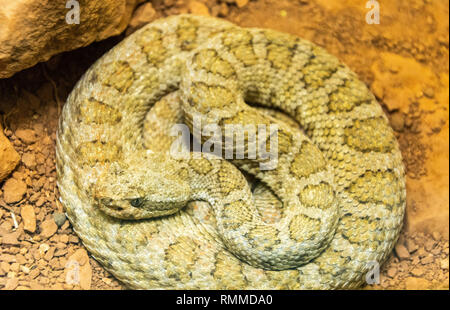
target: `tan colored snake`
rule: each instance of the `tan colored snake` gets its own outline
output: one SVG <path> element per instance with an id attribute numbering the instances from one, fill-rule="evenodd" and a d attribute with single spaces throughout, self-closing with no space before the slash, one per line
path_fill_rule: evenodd
<path id="1" fill-rule="evenodd" d="M 343 64 L 316 45 L 293 36 L 266 29 L 246 29 L 215 18 L 180 15 L 157 20 L 129 36 L 100 59 L 88 70 L 71 93 L 63 109 L 58 132 L 57 151 L 58 182 L 61 198 L 74 229 L 94 258 L 127 286 L 135 288 L 218 289 L 311 289 L 352 288 L 361 285 L 368 271 L 376 264 L 381 264 L 393 248 L 402 225 L 406 197 L 403 163 L 396 139 L 381 108 L 365 85 Z M 220 158 L 176 159 L 169 154 L 168 147 L 173 140 L 166 131 L 174 123 L 183 121 L 192 128 L 194 116 L 200 116 L 203 123 L 224 127 L 229 124 L 278 126 L 278 161 L 275 169 L 261 171 L 259 161 L 248 159 L 228 161 Z M 248 103 L 282 111 L 296 121 L 302 130 L 285 122 L 285 116 L 252 107 Z M 253 193 L 238 167 L 255 176 L 259 183 Z"/>

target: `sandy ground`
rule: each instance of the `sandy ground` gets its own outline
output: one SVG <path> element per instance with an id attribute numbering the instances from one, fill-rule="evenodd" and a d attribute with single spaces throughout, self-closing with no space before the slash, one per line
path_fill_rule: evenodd
<path id="1" fill-rule="evenodd" d="M 225 18 L 242 26 L 271 28 L 304 37 L 324 47 L 351 67 L 369 86 L 379 100 L 390 119 L 400 144 L 407 173 L 407 210 L 404 229 L 394 252 L 382 267 L 379 284 L 367 285 L 364 289 L 449 289 L 448 263 L 449 245 L 448 126 L 449 68 L 448 1 L 394 1 L 380 3 L 380 24 L 367 24 L 366 19 L 367 9 L 364 1 L 354 0 L 331 1 L 285 0 L 228 1 L 205 0 L 199 10 L 209 14 Z M 0 289 L 122 289 L 121 285 L 92 258 L 86 252 L 64 215 L 64 211 L 57 199 L 54 144 L 58 117 L 65 99 L 81 75 L 96 59 L 122 39 L 124 35 L 54 57 L 49 61 L 19 73 L 9 79 L 0 80 L 0 120 L 5 133 L 21 156 L 21 162 L 14 172 L 0 184 Z M 157 0 L 152 2 L 157 16 L 189 12 L 193 8 L 184 0 Z M 76 261 L 80 267 L 79 281 L 73 281 L 73 265 Z"/>

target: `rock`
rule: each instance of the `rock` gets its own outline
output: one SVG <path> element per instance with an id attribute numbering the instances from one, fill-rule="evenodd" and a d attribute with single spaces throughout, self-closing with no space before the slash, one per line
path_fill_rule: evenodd
<path id="1" fill-rule="evenodd" d="M 439 241 L 441 238 L 441 234 L 439 232 L 435 231 L 432 233 L 432 236 L 435 241 Z"/>
<path id="2" fill-rule="evenodd" d="M 228 5 L 224 2 L 223 1 L 220 5 L 218 13 L 219 16 L 225 17 L 229 14 L 229 10 Z"/>
<path id="3" fill-rule="evenodd" d="M 395 251 L 400 260 L 403 260 L 410 259 L 410 256 L 408 251 L 405 246 L 404 246 L 401 244 L 397 244 L 395 247 Z"/>
<path id="4" fill-rule="evenodd" d="M 417 251 L 417 255 L 421 258 L 425 257 L 428 253 L 427 253 L 423 247 L 422 247 Z"/>
<path id="5" fill-rule="evenodd" d="M 428 239 L 425 243 L 425 250 L 429 252 L 435 247 L 436 243 L 434 240 L 432 240 Z"/>
<path id="6" fill-rule="evenodd" d="M 35 131 L 31 129 L 19 129 L 17 130 L 16 130 L 15 134 L 23 143 L 27 144 L 31 144 L 37 141 L 38 139 L 37 135 Z"/>
<path id="7" fill-rule="evenodd" d="M 17 240 L 18 236 L 17 232 L 13 232 L 15 233 L 11 233 L 3 235 L 2 239 L 2 243 L 8 245 L 18 245 L 19 243 L 18 238 Z"/>
<path id="8" fill-rule="evenodd" d="M 391 67 L 389 67 L 389 71 L 392 73 L 394 73 L 394 74 L 399 72 L 400 68 L 396 65 L 395 64 L 391 64 Z"/>
<path id="9" fill-rule="evenodd" d="M 68 235 L 64 234 L 62 235 L 60 235 L 60 242 L 66 244 L 68 243 L 69 239 Z"/>
<path id="10" fill-rule="evenodd" d="M 394 278 L 397 273 L 397 269 L 394 267 L 392 267 L 387 270 L 387 274 L 390 278 Z"/>
<path id="11" fill-rule="evenodd" d="M 70 225 L 69 221 L 67 221 L 61 226 L 61 230 L 63 230 L 67 229 Z"/>
<path id="12" fill-rule="evenodd" d="M 411 239 L 407 239 L 406 242 L 406 247 L 409 253 L 413 253 L 413 252 L 417 251 L 418 247 L 418 245 Z"/>
<path id="13" fill-rule="evenodd" d="M 29 232 L 34 233 L 36 229 L 36 219 L 35 212 L 33 206 L 29 205 L 25 205 L 21 207 L 21 216 L 24 223 L 24 230 L 25 230 Z"/>
<path id="14" fill-rule="evenodd" d="M 427 280 L 423 278 L 412 277 L 408 277 L 405 281 L 405 285 L 407 290 L 419 290 L 428 289 L 431 283 Z"/>
<path id="15" fill-rule="evenodd" d="M 79 241 L 78 237 L 73 235 L 70 235 L 69 238 L 69 242 L 72 243 L 78 243 Z"/>
<path id="16" fill-rule="evenodd" d="M 10 270 L 10 264 L 6 262 L 2 261 L 1 263 L 0 261 L 0 270 L 1 268 L 4 272 L 8 273 Z"/>
<path id="17" fill-rule="evenodd" d="M 391 122 L 390 122 L 393 129 L 398 132 L 402 132 L 404 128 L 405 124 L 405 118 L 403 113 L 401 112 L 396 112 L 391 115 Z"/>
<path id="18" fill-rule="evenodd" d="M 22 157 L 22 161 L 25 165 L 26 167 L 30 169 L 34 169 L 36 166 L 35 155 L 32 153 L 24 153 Z"/>
<path id="19" fill-rule="evenodd" d="M 8 140 L 3 133 L 3 129 L 0 124 L 0 182 L 14 170 L 20 160 L 20 156 L 14 148 L 9 140 Z M 0 58 L 1 60 L 1 53 Z"/>
<path id="20" fill-rule="evenodd" d="M 47 135 L 43 137 L 42 142 L 44 145 L 51 145 L 53 143 L 51 138 Z"/>
<path id="21" fill-rule="evenodd" d="M 102 278 L 102 281 L 107 285 L 111 285 L 112 284 L 112 280 L 109 278 L 104 278 L 106 277 Z"/>
<path id="22" fill-rule="evenodd" d="M 190 1 L 188 6 L 189 10 L 189 12 L 195 15 L 201 15 L 208 16 L 210 15 L 208 7 L 204 4 L 198 1 Z"/>
<path id="23" fill-rule="evenodd" d="M 55 251 L 54 256 L 55 257 L 60 257 L 65 255 L 69 252 L 68 251 L 67 249 L 59 249 Z"/>
<path id="24" fill-rule="evenodd" d="M 42 243 L 39 247 L 39 252 L 42 257 L 49 249 L 50 247 L 48 244 L 44 243 Z"/>
<path id="25" fill-rule="evenodd" d="M 241 8 L 248 4 L 249 0 L 235 0 L 236 5 L 240 8 Z"/>
<path id="26" fill-rule="evenodd" d="M 17 273 L 19 271 L 20 267 L 21 266 L 17 263 L 12 263 L 10 267 L 11 271 Z"/>
<path id="27" fill-rule="evenodd" d="M 40 235 L 44 238 L 49 238 L 55 234 L 58 228 L 58 227 L 53 219 L 49 219 L 41 223 L 40 227 L 41 231 Z"/>
<path id="28" fill-rule="evenodd" d="M 133 16 L 130 21 L 127 31 L 127 35 L 131 34 L 131 33 L 140 28 L 146 24 L 156 19 L 157 15 L 157 14 L 151 3 L 147 2 L 137 8 L 133 14 Z"/>
<path id="29" fill-rule="evenodd" d="M 30 282 L 30 289 L 33 290 L 43 290 L 44 288 L 44 287 L 35 281 L 31 281 L 33 282 Z"/>
<path id="30" fill-rule="evenodd" d="M 424 274 L 424 270 L 420 268 L 415 268 L 411 270 L 411 274 L 416 277 L 420 277 Z"/>
<path id="31" fill-rule="evenodd" d="M 380 83 L 374 83 L 371 85 L 371 89 L 373 93 L 377 98 L 382 100 L 384 96 L 384 89 L 382 84 Z"/>
<path id="32" fill-rule="evenodd" d="M 35 203 L 36 207 L 41 207 L 45 202 L 45 197 L 41 196 Z"/>
<path id="33" fill-rule="evenodd" d="M 25 194 L 27 189 L 27 185 L 23 181 L 12 178 L 9 178 L 4 184 L 2 189 L 3 191 L 3 197 L 5 202 L 8 203 L 15 203 L 21 200 Z"/>
<path id="34" fill-rule="evenodd" d="M 447 257 L 446 259 L 442 259 L 440 263 L 440 265 L 441 269 L 448 270 L 449 268 L 449 260 Z"/>
<path id="35" fill-rule="evenodd" d="M 424 95 L 429 98 L 434 98 L 434 94 L 435 96 L 433 88 L 429 87 L 426 87 L 423 91 Z"/>
<path id="36" fill-rule="evenodd" d="M 64 213 L 56 212 L 53 214 L 53 218 L 57 226 L 60 227 L 65 223 L 66 219 L 66 217 Z"/>
<path id="37" fill-rule="evenodd" d="M 27 259 L 21 254 L 19 254 L 15 257 L 17 258 L 17 262 L 22 265 L 26 264 L 27 263 Z M 21 250 L 23 249 L 25 248 L 21 248 Z"/>
<path id="38" fill-rule="evenodd" d="M 438 256 L 441 252 L 441 248 L 439 247 L 435 247 L 431 252 L 431 254 L 435 255 L 433 256 Z"/>
<path id="39" fill-rule="evenodd" d="M 92 269 L 89 262 L 89 258 L 86 250 L 82 249 L 78 249 L 75 253 L 71 255 L 66 263 L 65 270 L 65 274 L 66 284 L 71 285 L 79 285 L 83 289 L 87 290 L 91 288 L 92 274 Z"/>
<path id="40" fill-rule="evenodd" d="M 48 60 L 52 56 L 61 52 L 75 49 L 120 33 L 124 30 L 138 1 L 139 0 L 114 0 L 102 1 L 98 0 L 86 1 L 64 1 L 69 7 L 57 1 L 48 1 L 45 5 L 31 0 L 9 2 L 7 6 L 0 6 L 0 19 L 2 23 L 0 30 L 0 78 L 10 77 L 16 72 L 32 66 L 37 63 Z M 76 12 L 78 3 L 80 15 Z"/>
<path id="41" fill-rule="evenodd" d="M 54 256 L 54 254 L 56 249 L 53 247 L 52 247 L 45 253 L 44 258 L 46 261 L 50 261 Z"/>
<path id="42" fill-rule="evenodd" d="M 17 288 L 19 282 L 18 278 L 14 277 L 7 280 L 7 281 L 4 289 L 7 290 L 13 290 Z"/>
<path id="43" fill-rule="evenodd" d="M 13 227 L 12 223 L 9 221 L 4 221 L 4 222 L 0 224 L 0 236 L 2 236 L 2 235 L 12 231 L 12 227 Z"/>
<path id="44" fill-rule="evenodd" d="M 429 255 L 425 257 L 420 260 L 421 264 L 425 265 L 430 264 L 434 261 L 433 255 L 429 254 L 431 255 Z"/>
<path id="45" fill-rule="evenodd" d="M 39 269 L 37 268 L 35 268 L 31 270 L 29 274 L 29 275 L 31 279 L 35 279 L 40 273 Z"/>
<path id="46" fill-rule="evenodd" d="M 66 249 L 66 244 L 62 242 L 57 242 L 56 244 L 56 248 L 59 249 Z M 57 237 L 61 237 L 60 236 L 56 236 L 57 238 L 55 238 L 60 240 L 62 239 Z"/>
<path id="47" fill-rule="evenodd" d="M 16 257 L 12 255 L 8 254 L 0 254 L 0 262 L 5 262 L 7 263 L 16 262 Z"/>

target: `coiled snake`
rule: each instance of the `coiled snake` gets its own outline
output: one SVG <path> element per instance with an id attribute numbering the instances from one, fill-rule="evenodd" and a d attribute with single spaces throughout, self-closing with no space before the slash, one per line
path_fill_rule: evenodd
<path id="1" fill-rule="evenodd" d="M 381 264 L 393 248 L 402 225 L 406 196 L 402 158 L 394 135 L 381 108 L 365 85 L 346 66 L 314 44 L 290 35 L 270 30 L 245 28 L 214 18 L 180 15 L 157 20 L 129 36 L 100 59 L 85 73 L 68 98 L 61 115 L 57 138 L 57 160 L 58 182 L 62 202 L 74 229 L 94 258 L 126 285 L 133 288 L 220 289 L 311 289 L 350 288 L 359 286 L 374 263 Z M 231 162 L 212 155 L 175 159 L 168 150 L 175 138 L 169 135 L 171 125 L 184 122 L 193 130 L 196 117 L 204 124 L 216 126 L 225 140 L 231 136 L 224 128 L 229 124 L 277 126 L 277 163 L 274 169 L 261 169 L 262 158 L 235 159 Z M 253 193 L 243 174 L 237 167 L 255 177 Z M 244 156 L 249 154 L 251 140 L 246 135 Z M 202 142 L 212 137 L 206 129 Z M 252 103 L 266 108 L 255 108 L 246 103 Z M 279 111 L 269 113 L 268 107 Z"/>

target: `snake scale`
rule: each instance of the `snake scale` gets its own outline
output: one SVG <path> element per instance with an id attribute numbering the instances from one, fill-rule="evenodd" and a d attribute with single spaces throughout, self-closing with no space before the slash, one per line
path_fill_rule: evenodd
<path id="1" fill-rule="evenodd" d="M 242 28 L 220 19 L 187 15 L 178 15 L 154 21 L 126 38 L 89 68 L 70 94 L 61 114 L 57 137 L 57 173 L 61 200 L 74 229 L 92 256 L 129 288 L 218 289 L 318 289 L 353 288 L 361 285 L 374 262 L 381 265 L 393 248 L 402 225 L 406 197 L 403 164 L 397 141 L 381 108 L 372 94 L 351 70 L 321 48 L 303 39 L 268 29 Z M 235 159 L 228 161 L 213 155 L 174 159 L 167 150 L 175 138 L 168 134 L 174 123 L 185 123 L 192 130 L 196 116 L 205 124 L 217 126 L 225 139 L 231 135 L 224 130 L 226 124 L 277 125 L 277 165 L 272 169 L 261 169 L 262 159 Z M 252 189 L 242 171 L 254 177 Z M 250 151 L 250 139 L 246 136 L 245 155 Z"/>

